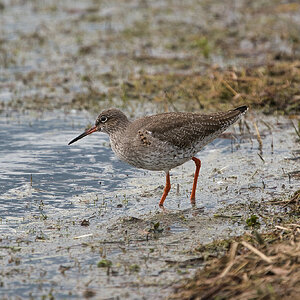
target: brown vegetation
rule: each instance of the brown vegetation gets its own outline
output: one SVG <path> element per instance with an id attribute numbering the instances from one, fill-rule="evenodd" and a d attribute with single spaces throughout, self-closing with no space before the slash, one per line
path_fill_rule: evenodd
<path id="1" fill-rule="evenodd" d="M 299 224 L 289 224 L 284 227 L 278 226 L 276 230 L 267 234 L 262 235 L 258 242 L 257 237 L 251 236 L 244 236 L 237 241 L 233 241 L 228 254 L 221 259 L 215 259 L 209 262 L 205 268 L 197 273 L 195 277 L 178 286 L 175 293 L 168 298 L 171 299 L 257 299 L 296 299 L 300 293 L 300 226 Z"/>

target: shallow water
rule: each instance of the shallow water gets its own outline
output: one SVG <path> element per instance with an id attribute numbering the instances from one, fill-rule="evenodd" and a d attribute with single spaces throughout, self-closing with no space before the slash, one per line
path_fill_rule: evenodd
<path id="1" fill-rule="evenodd" d="M 193 181 L 194 163 L 189 162 L 171 171 L 172 189 L 165 203 L 170 214 L 162 214 L 157 205 L 162 192 L 165 178 L 163 173 L 138 170 L 118 160 L 112 153 L 107 135 L 97 133 L 85 138 L 70 146 L 66 144 L 81 132 L 96 117 L 83 112 L 73 112 L 67 115 L 60 112 L 47 113 L 42 115 L 0 115 L 1 134 L 0 156 L 0 213 L 1 217 L 0 232 L 1 236 L 0 261 L 3 285 L 0 291 L 3 295 L 24 297 L 54 294 L 56 298 L 80 298 L 88 288 L 105 298 L 118 296 L 133 299 L 141 297 L 162 297 L 169 292 L 167 285 L 187 273 L 193 272 L 198 265 L 190 266 L 179 276 L 177 263 L 195 257 L 186 250 L 215 239 L 242 233 L 245 229 L 243 222 L 231 222 L 213 219 L 213 215 L 229 204 L 243 203 L 249 205 L 254 201 L 265 201 L 296 190 L 299 186 L 299 180 L 289 177 L 288 173 L 297 170 L 294 159 L 297 146 L 296 135 L 289 119 L 264 118 L 271 130 L 255 117 L 263 142 L 263 150 L 260 158 L 251 118 L 246 119 L 251 131 L 240 133 L 238 124 L 230 129 L 235 139 L 219 138 L 209 145 L 199 154 L 202 164 L 197 192 L 197 209 L 190 209 L 189 196 Z M 145 233 L 157 221 L 164 231 L 148 241 Z M 105 257 L 112 261 L 112 269 L 97 268 L 97 262 Z M 80 226 L 83 220 L 89 220 L 89 226 Z M 135 273 L 133 265 L 139 265 L 139 270 Z M 243 216 L 246 211 L 238 211 L 238 216 Z M 177 261 L 174 267 L 169 261 Z M 234 214 L 228 209 L 227 214 Z"/>

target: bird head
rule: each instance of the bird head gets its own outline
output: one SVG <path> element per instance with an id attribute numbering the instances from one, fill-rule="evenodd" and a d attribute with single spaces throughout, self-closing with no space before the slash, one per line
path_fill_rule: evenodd
<path id="1" fill-rule="evenodd" d="M 127 123 L 129 122 L 125 114 L 119 110 L 114 108 L 109 109 L 105 110 L 104 111 L 100 113 L 96 120 L 95 125 L 86 131 L 69 142 L 68 146 L 69 145 L 88 135 L 98 131 L 106 133 L 110 135 L 111 134 L 126 127 Z"/>

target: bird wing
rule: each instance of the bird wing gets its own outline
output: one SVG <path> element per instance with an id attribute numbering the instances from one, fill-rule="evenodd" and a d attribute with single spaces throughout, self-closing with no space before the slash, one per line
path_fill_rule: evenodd
<path id="1" fill-rule="evenodd" d="M 210 136 L 215 136 L 223 131 L 236 121 L 241 114 L 240 110 L 236 109 L 231 111 L 205 115 L 196 113 L 168 113 L 156 115 L 148 117 L 146 123 L 139 131 L 140 138 L 145 145 L 150 144 L 152 139 L 169 143 L 174 146 L 182 148 L 186 148 L 207 138 Z"/>

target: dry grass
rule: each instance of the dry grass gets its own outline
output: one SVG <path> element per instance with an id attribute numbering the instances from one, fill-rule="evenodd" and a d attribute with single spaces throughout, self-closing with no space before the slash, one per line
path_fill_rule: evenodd
<path id="1" fill-rule="evenodd" d="M 299 90 L 300 82 L 300 62 L 278 62 L 263 66 L 248 68 L 242 68 L 238 70 L 229 69 L 224 71 L 219 69 L 209 68 L 205 75 L 197 74 L 174 73 L 172 74 L 157 74 L 151 75 L 143 74 L 137 77 L 133 77 L 121 87 L 123 92 L 127 99 L 132 99 L 160 101 L 166 101 L 166 91 L 168 94 L 168 101 L 175 105 L 186 102 L 189 110 L 199 109 L 207 109 L 211 110 L 220 109 L 224 109 L 243 104 L 248 104 L 253 108 L 262 109 L 264 113 L 297 114 L 300 110 L 300 94 Z"/>
<path id="2" fill-rule="evenodd" d="M 274 230 L 264 234 L 260 234 L 254 230 L 252 234 L 245 234 L 242 236 L 232 239 L 230 244 L 226 241 L 227 254 L 220 258 L 215 258 L 208 261 L 204 269 L 198 271 L 194 278 L 186 280 L 175 287 L 175 291 L 168 299 L 179 299 L 183 300 L 188 299 L 251 299 L 296 299 L 300 293 L 300 223 L 296 222 L 291 224 L 281 225 L 274 225 Z M 288 214 L 293 214 L 295 221 L 299 212 L 300 190 L 298 190 L 288 199 L 270 201 L 269 205 L 278 205 L 288 207 Z M 219 247 L 219 252 L 224 250 L 224 247 Z M 218 245 L 223 245 L 219 241 Z"/>
<path id="3" fill-rule="evenodd" d="M 66 97 L 50 95 L 39 95 L 14 99 L 6 105 L 18 110 L 73 109 L 100 110 L 105 103 L 109 103 L 111 99 L 120 99 L 125 106 L 131 100 L 142 102 L 150 101 L 164 104 L 165 110 L 208 111 L 226 110 L 236 106 L 248 104 L 252 109 L 259 109 L 268 114 L 274 113 L 290 115 L 300 114 L 300 61 L 292 62 L 275 62 L 266 66 L 242 68 L 235 70 L 231 68 L 225 70 L 211 67 L 203 74 L 178 71 L 174 73 L 133 74 L 124 83 L 112 86 L 107 92 L 101 92 L 92 86 L 90 82 L 86 82 L 87 91 L 75 93 Z"/>
<path id="4" fill-rule="evenodd" d="M 171 299 L 278 299 L 297 299 L 300 293 L 300 224 L 289 224 L 284 227 L 280 226 L 275 231 L 261 236 L 258 243 L 257 237 L 245 235 L 238 241 L 232 242 L 230 249 L 227 255 L 220 259 L 214 259 L 202 270 L 197 273 L 195 277 L 176 287 L 175 293 L 168 298 Z"/>
<path id="5" fill-rule="evenodd" d="M 274 205 L 274 204 L 281 205 L 284 207 L 288 206 L 291 207 L 292 205 L 293 209 L 292 211 L 295 215 L 295 213 L 300 213 L 300 190 L 299 190 L 295 192 L 291 198 L 287 199 L 271 201 L 270 203 Z"/>

